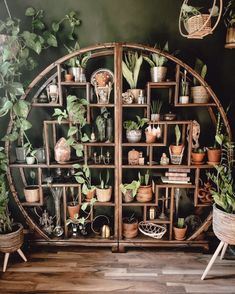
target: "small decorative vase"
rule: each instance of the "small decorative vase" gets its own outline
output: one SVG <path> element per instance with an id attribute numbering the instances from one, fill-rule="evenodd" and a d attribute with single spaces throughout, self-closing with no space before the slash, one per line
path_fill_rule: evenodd
<path id="1" fill-rule="evenodd" d="M 15 148 L 16 154 L 16 160 L 19 162 L 25 162 L 26 160 L 26 148 L 24 147 L 17 147 Z"/>
<path id="2" fill-rule="evenodd" d="M 33 156 L 27 156 L 26 159 L 26 163 L 29 165 L 31 165 L 35 163 L 35 157 Z"/>
<path id="3" fill-rule="evenodd" d="M 35 151 L 36 151 L 35 156 L 37 160 L 38 163 L 45 163 L 46 159 L 46 155 L 45 148 L 43 147 L 39 148 L 36 148 Z"/>
<path id="4" fill-rule="evenodd" d="M 84 69 L 80 67 L 71 67 L 69 70 L 69 72 L 73 75 L 75 83 L 76 82 L 81 82 L 79 83 L 86 82 L 85 73 L 84 74 Z"/>
<path id="5" fill-rule="evenodd" d="M 66 139 L 63 137 L 59 139 L 59 140 L 56 144 L 54 150 L 55 156 L 55 160 L 59 163 L 63 164 L 70 160 L 71 154 L 71 149 L 69 145 L 67 143 Z"/>

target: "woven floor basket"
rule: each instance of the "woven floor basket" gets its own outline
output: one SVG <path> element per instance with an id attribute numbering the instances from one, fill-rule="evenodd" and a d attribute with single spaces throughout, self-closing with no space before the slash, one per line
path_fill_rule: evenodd
<path id="1" fill-rule="evenodd" d="M 194 103 L 207 103 L 209 100 L 210 96 L 205 87 L 203 86 L 193 86 L 195 87 L 191 87 L 191 96 L 193 100 Z"/>
<path id="2" fill-rule="evenodd" d="M 19 249 L 22 246 L 24 238 L 23 230 L 23 226 L 20 224 L 18 223 L 14 225 L 17 225 L 18 227 L 17 231 L 11 232 L 13 233 L 4 234 L 0 234 L 0 252 L 6 253 L 10 253 L 15 251 Z"/>
<path id="3" fill-rule="evenodd" d="M 219 209 L 214 205 L 213 208 L 213 228 L 214 232 L 218 239 L 227 243 L 231 245 L 235 245 L 235 214 L 231 214 L 224 212 L 223 211 Z"/>
<path id="4" fill-rule="evenodd" d="M 211 20 L 209 20 L 205 27 L 202 29 L 201 29 L 210 16 L 208 15 L 210 14 L 201 14 L 192 17 L 188 19 L 185 26 L 187 31 L 188 31 L 189 35 L 192 34 L 198 35 L 198 36 L 211 33 L 212 28 L 211 27 Z"/>

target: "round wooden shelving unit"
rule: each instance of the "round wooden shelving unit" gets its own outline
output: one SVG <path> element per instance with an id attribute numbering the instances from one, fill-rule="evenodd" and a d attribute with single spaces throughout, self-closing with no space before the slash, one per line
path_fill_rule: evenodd
<path id="1" fill-rule="evenodd" d="M 7 175 L 11 191 L 18 206 L 30 228 L 38 233 L 39 239 L 34 238 L 34 242 L 44 244 L 102 246 L 110 246 L 121 249 L 122 247 L 135 246 L 201 246 L 207 248 L 208 242 L 195 240 L 201 232 L 206 231 L 211 223 L 211 212 L 204 217 L 202 225 L 187 239 L 183 241 L 174 241 L 172 235 L 174 205 L 170 209 L 171 218 L 166 222 L 169 233 L 168 239 L 158 240 L 142 237 L 135 239 L 125 240 L 122 236 L 122 222 L 123 212 L 126 208 L 139 207 L 143 210 L 143 219 L 146 219 L 146 212 L 151 204 L 157 204 L 157 202 L 144 204 L 136 202 L 129 204 L 122 203 L 122 197 L 119 187 L 122 182 L 124 171 L 131 169 L 136 170 L 145 168 L 153 170 L 165 169 L 173 167 L 179 167 L 188 168 L 195 173 L 195 181 L 199 181 L 200 171 L 212 167 L 206 164 L 201 166 L 191 165 L 191 151 L 188 151 L 186 162 L 180 166 L 170 165 L 164 167 L 152 164 L 132 167 L 123 162 L 123 148 L 129 148 L 135 145 L 123 142 L 122 130 L 122 122 L 125 110 L 136 107 L 150 116 L 151 89 L 171 89 L 172 96 L 171 103 L 175 110 L 187 110 L 206 108 L 213 125 L 216 121 L 216 112 L 220 113 L 228 134 L 231 134 L 229 124 L 224 110 L 219 100 L 208 84 L 190 67 L 172 55 L 151 47 L 137 44 L 119 43 L 107 43 L 85 48 L 61 58 L 53 63 L 40 73 L 31 83 L 21 98 L 32 102 L 31 111 L 35 115 L 40 108 L 40 113 L 46 113 L 45 119 L 34 124 L 31 112 L 28 119 L 33 121 L 33 131 L 37 132 L 39 128 L 39 122 L 43 130 L 42 142 L 46 149 L 47 156 L 45 163 L 30 165 L 14 162 L 14 148 L 6 141 L 5 148 L 10 163 L 8 168 Z M 105 106 L 111 111 L 114 118 L 114 141 L 110 143 L 84 143 L 85 150 L 102 146 L 113 149 L 114 162 L 110 165 L 102 164 L 98 165 L 93 163 L 89 164 L 91 169 L 111 169 L 113 178 L 113 194 L 111 202 L 105 203 L 96 203 L 94 208 L 108 209 L 112 212 L 114 223 L 112 230 L 112 238 L 103 240 L 100 236 L 71 238 L 68 228 L 64 225 L 64 237 L 56 238 L 42 230 L 37 218 L 33 211 L 34 207 L 44 207 L 44 190 L 46 186 L 42 179 L 46 171 L 58 168 L 71 170 L 72 164 L 61 165 L 57 164 L 49 153 L 51 141 L 53 145 L 56 141 L 56 127 L 57 121 L 51 119 L 53 109 L 64 107 L 65 94 L 73 89 L 82 89 L 85 97 L 90 103 L 87 107 L 87 122 L 91 123 L 94 118 L 94 112 Z M 136 50 L 146 55 L 153 53 L 159 53 L 167 58 L 174 69 L 173 79 L 169 81 L 160 83 L 145 82 L 147 90 L 147 102 L 142 105 L 122 105 L 122 93 L 124 92 L 122 72 L 122 64 L 123 52 Z M 91 51 L 90 72 L 105 66 L 114 71 L 113 98 L 109 105 L 100 105 L 91 100 L 92 86 L 89 82 L 83 83 L 72 82 L 67 84 L 63 79 L 65 62 L 71 58 Z M 196 78 L 206 88 L 211 97 L 211 102 L 204 104 L 197 104 L 193 103 L 183 104 L 178 103 L 180 79 L 181 74 L 186 69 L 189 75 Z M 27 185 L 27 173 L 31 169 L 36 169 L 41 198 L 40 203 L 30 204 L 25 203 L 20 185 Z M 35 99 L 43 92 L 53 79 L 56 79 L 59 92 L 59 97 L 57 103 L 38 103 Z M 159 146 L 167 146 L 165 141 L 160 145 L 156 143 L 151 145 L 143 142 L 136 144 L 136 148 L 145 148 L 151 150 Z M 67 217 L 66 210 L 66 191 L 61 204 L 63 208 L 62 219 L 65 223 Z M 171 202 L 174 203 L 174 190 L 178 185 L 167 186 L 172 190 Z M 187 187 L 195 190 L 195 196 L 199 183 L 194 183 Z M 191 120 L 181 120 L 174 123 L 187 124 L 191 125 Z M 11 132 L 13 122 L 9 122 L 7 133 Z M 46 131 L 51 128 L 53 133 L 52 140 Z M 156 185 L 156 189 L 165 189 L 166 185 Z M 165 120 L 160 122 L 168 129 L 168 124 Z M 60 185 L 68 187 L 70 183 L 65 183 Z M 80 191 L 79 200 L 82 203 L 82 196 Z M 104 62 L 105 58 L 109 58 L 109 63 Z M 193 199 L 196 207 L 200 205 Z M 21 179 L 21 184 L 17 182 Z M 110 59 L 112 64 L 110 67 Z"/>

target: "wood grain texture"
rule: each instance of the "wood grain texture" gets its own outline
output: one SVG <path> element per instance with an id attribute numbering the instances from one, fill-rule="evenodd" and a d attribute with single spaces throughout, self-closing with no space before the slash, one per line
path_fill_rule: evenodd
<path id="1" fill-rule="evenodd" d="M 23 264 L 17 255 L 12 254 L 9 261 L 9 265 L 6 273 L 0 273 L 0 294 L 6 294 L 15 293 L 19 294 L 30 293 L 56 293 L 73 294 L 92 293 L 96 294 L 101 293 L 113 293 L 117 294 L 126 293 L 157 293 L 166 294 L 170 293 L 179 294 L 189 293 L 193 294 L 198 293 L 235 293 L 235 273 L 234 260 L 216 260 L 216 264 L 211 270 L 206 281 L 201 281 L 200 278 L 211 256 L 199 253 L 172 251 L 171 252 L 146 249 L 131 250 L 124 254 L 120 253 L 111 253 L 109 249 L 99 248 L 95 251 L 89 248 L 69 248 L 57 250 L 50 248 L 37 248 L 35 251 L 28 254 L 28 262 Z M 1 255 L 1 262 L 3 262 L 3 255 Z"/>

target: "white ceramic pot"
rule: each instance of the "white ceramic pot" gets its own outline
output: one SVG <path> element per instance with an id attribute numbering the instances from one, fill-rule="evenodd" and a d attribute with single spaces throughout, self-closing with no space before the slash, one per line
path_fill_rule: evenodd
<path id="1" fill-rule="evenodd" d="M 111 200 L 112 192 L 112 187 L 110 187 L 106 189 L 102 189 L 98 187 L 96 187 L 96 192 L 97 200 L 100 202 L 109 202 Z"/>
<path id="2" fill-rule="evenodd" d="M 84 69 L 80 67 L 71 67 L 69 70 L 69 72 L 73 75 L 75 83 L 76 82 L 86 82 L 86 78 L 85 76 Z"/>
<path id="3" fill-rule="evenodd" d="M 31 156 L 27 156 L 26 159 L 27 164 L 30 165 L 34 164 L 35 162 L 35 157 Z"/>
<path id="4" fill-rule="evenodd" d="M 142 131 L 140 130 L 132 130 L 128 131 L 127 129 L 126 134 L 126 136 L 129 143 L 136 143 L 140 141 L 141 139 Z"/>
<path id="5" fill-rule="evenodd" d="M 151 114 L 151 121 L 156 122 L 154 121 L 159 121 L 160 119 L 160 114 L 156 113 L 157 114 Z"/>
<path id="6" fill-rule="evenodd" d="M 189 96 L 180 96 L 179 99 L 179 103 L 182 104 L 188 104 L 189 102 Z"/>

